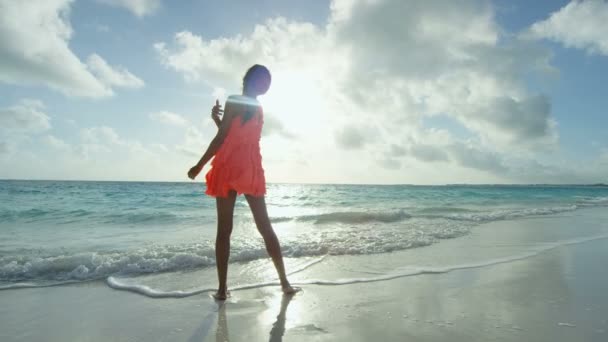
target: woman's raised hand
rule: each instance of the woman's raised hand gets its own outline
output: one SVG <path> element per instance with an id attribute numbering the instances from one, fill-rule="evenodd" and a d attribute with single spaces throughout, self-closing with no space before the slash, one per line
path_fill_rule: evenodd
<path id="1" fill-rule="evenodd" d="M 223 109 L 220 107 L 222 107 L 219 102 L 220 101 L 216 99 L 216 103 L 215 106 L 212 107 L 211 116 L 213 120 L 216 124 L 219 127 L 221 123 L 221 119 L 220 117 L 223 113 Z"/>

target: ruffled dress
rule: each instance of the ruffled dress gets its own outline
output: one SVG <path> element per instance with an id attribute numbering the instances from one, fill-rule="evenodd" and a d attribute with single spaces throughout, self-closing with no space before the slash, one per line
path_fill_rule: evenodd
<path id="1" fill-rule="evenodd" d="M 206 182 L 207 188 L 205 193 L 213 197 L 228 197 L 228 193 L 233 190 L 240 194 L 259 196 L 265 195 L 266 185 L 260 150 L 260 141 L 263 124 L 263 111 L 261 106 L 256 106 L 255 112 L 248 121 L 243 122 L 243 116 L 239 115 L 232 120 L 228 133 L 211 163 L 211 169 L 206 175 Z"/>

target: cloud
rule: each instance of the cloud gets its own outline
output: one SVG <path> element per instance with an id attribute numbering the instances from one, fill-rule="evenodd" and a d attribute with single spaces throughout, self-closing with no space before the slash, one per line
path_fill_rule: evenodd
<path id="1" fill-rule="evenodd" d="M 89 160 L 93 160 L 101 156 L 112 159 L 114 158 L 118 161 L 124 161 L 125 158 L 150 159 L 158 158 L 158 154 L 152 149 L 146 146 L 141 142 L 135 139 L 123 138 L 118 134 L 114 128 L 107 126 L 95 126 L 81 129 L 80 134 L 80 141 L 72 151 L 75 151 L 79 157 Z"/>
<path id="2" fill-rule="evenodd" d="M 161 111 L 155 112 L 150 114 L 149 117 L 153 120 L 164 124 L 176 126 L 181 127 L 185 127 L 190 125 L 190 122 L 180 115 L 178 114 L 167 111 Z"/>
<path id="3" fill-rule="evenodd" d="M 386 169 L 393 170 L 397 170 L 401 168 L 401 162 L 393 158 L 386 158 L 379 161 L 380 166 Z"/>
<path id="4" fill-rule="evenodd" d="M 99 80 L 109 87 L 139 88 L 144 87 L 144 82 L 140 79 L 132 74 L 122 66 L 115 67 L 111 67 L 103 58 L 96 54 L 91 54 L 87 61 L 87 65 L 91 72 L 97 76 Z"/>
<path id="5" fill-rule="evenodd" d="M 147 144 L 134 138 L 121 136 L 115 128 L 108 126 L 92 126 L 80 130 L 80 135 L 66 141 L 62 136 L 58 136 L 53 133 L 30 137 L 30 143 L 19 148 L 19 153 L 8 153 L 0 156 L 0 177 L 15 179 L 54 179 L 119 180 L 186 180 L 185 174 L 190 161 L 173 151 L 167 149 L 162 144 L 154 143 Z M 170 164 L 174 167 L 165 167 Z M 11 149 L 15 146 L 7 146 Z"/>
<path id="6" fill-rule="evenodd" d="M 502 158 L 497 154 L 483 149 L 479 147 L 479 144 L 463 143 L 457 143 L 449 147 L 449 157 L 463 167 L 487 171 L 491 173 L 498 174 L 507 175 L 509 170 L 504 164 Z"/>
<path id="7" fill-rule="evenodd" d="M 98 127 L 93 127 L 81 129 L 80 136 L 81 143 L 77 149 L 81 157 L 87 159 L 94 158 L 94 155 L 98 155 L 106 153 L 110 153 L 115 148 L 125 144 L 113 128 L 106 126 L 100 126 Z"/>
<path id="8" fill-rule="evenodd" d="M 30 99 L 23 99 L 16 104 L 10 107 L 0 108 L 0 154 L 4 155 L 8 155 L 17 150 L 17 147 L 32 136 L 42 133 L 51 129 L 50 118 L 44 111 L 44 105 L 41 101 Z"/>
<path id="9" fill-rule="evenodd" d="M 206 140 L 210 141 L 212 137 L 206 137 L 197 127 L 190 126 L 186 130 L 184 141 L 176 146 L 176 150 L 185 156 L 197 158 L 201 156 L 204 151 L 204 145 Z"/>
<path id="10" fill-rule="evenodd" d="M 366 144 L 368 139 L 365 131 L 357 127 L 353 126 L 346 126 L 337 132 L 336 137 L 336 142 L 340 148 L 349 150 L 362 149 Z"/>
<path id="11" fill-rule="evenodd" d="M 582 49 L 592 54 L 596 53 L 606 55 L 608 55 L 608 25 L 606 25 L 608 18 L 608 2 L 601 0 L 586 0 L 584 1 L 572 1 L 559 10 L 551 14 L 547 19 L 534 23 L 530 28 L 526 35 L 531 37 L 548 39 L 562 44 L 567 47 L 572 48 Z"/>
<path id="12" fill-rule="evenodd" d="M 0 62 L 0 81 L 12 84 L 42 84 L 68 95 L 92 97 L 110 96 L 112 92 L 93 76 L 68 47 L 68 43 L 73 33 L 72 29 L 67 19 L 72 0 L 42 0 L 22 1 L 0 0 L 0 54 L 2 58 Z"/>
<path id="13" fill-rule="evenodd" d="M 532 96 L 519 99 L 501 96 L 497 96 L 490 99 L 485 103 L 470 106 L 461 112 L 461 122 L 470 129 L 479 132 L 484 139 L 505 143 L 509 146 L 539 142 L 553 145 L 557 140 L 556 123 L 551 117 L 550 112 L 551 108 L 549 100 L 544 96 Z"/>
<path id="14" fill-rule="evenodd" d="M 269 136 L 275 134 L 288 139 L 294 139 L 295 135 L 288 130 L 280 120 L 273 115 L 265 112 L 264 117 L 264 124 L 262 132 L 262 136 Z"/>
<path id="15" fill-rule="evenodd" d="M 95 144 L 105 144 L 120 145 L 122 142 L 115 130 L 113 128 L 106 126 L 99 126 L 97 127 L 85 128 L 80 131 L 81 138 L 84 143 Z"/>
<path id="16" fill-rule="evenodd" d="M 403 156 L 407 154 L 407 150 L 401 146 L 395 144 L 391 144 L 390 146 L 390 150 L 389 155 L 395 157 Z"/>
<path id="17" fill-rule="evenodd" d="M 506 151 L 514 141 L 534 144 L 546 137 L 555 137 L 548 109 L 538 98 L 526 91 L 523 75 L 530 72 L 546 72 L 552 69 L 548 64 L 550 53 L 527 42 L 500 35 L 500 29 L 494 20 L 493 8 L 484 1 L 447 2 L 443 1 L 356 1 L 336 0 L 334 4 L 334 15 L 331 26 L 337 44 L 349 51 L 350 71 L 346 73 L 343 88 L 369 114 L 376 115 L 376 107 L 381 106 L 393 115 L 417 121 L 421 116 L 443 114 L 454 118 L 493 145 L 501 145 Z"/>
<path id="18" fill-rule="evenodd" d="M 479 0 L 458 1 L 422 0 L 401 1 L 393 0 L 332 0 L 330 17 L 324 26 L 278 18 L 270 19 L 256 26 L 248 33 L 213 39 L 206 39 L 189 31 L 178 32 L 171 41 L 154 44 L 162 65 L 179 73 L 189 82 L 203 81 L 216 88 L 237 89 L 244 69 L 254 63 L 267 64 L 273 73 L 273 86 L 268 96 L 268 104 L 285 103 L 277 113 L 286 118 L 285 127 L 297 127 L 301 143 L 312 158 L 311 163 L 333 167 L 327 156 L 337 156 L 345 168 L 360 168 L 364 165 L 378 164 L 386 170 L 397 170 L 409 160 L 425 164 L 443 163 L 447 169 L 469 169 L 480 170 L 506 181 L 522 176 L 508 166 L 508 161 L 519 158 L 531 161 L 559 147 L 558 123 L 552 116 L 550 98 L 529 89 L 527 83 L 528 76 L 553 77 L 557 71 L 551 64 L 551 51 L 537 42 L 510 34 L 497 23 L 493 6 L 489 1 Z M 426 130 L 422 119 L 441 115 L 466 128 L 466 137 L 448 127 L 441 134 Z M 366 150 L 379 157 L 368 157 L 367 164 L 359 160 L 349 160 L 341 153 L 343 149 Z M 328 146 L 327 141 L 336 141 L 336 146 Z"/>
<path id="19" fill-rule="evenodd" d="M 192 81 L 203 79 L 213 82 L 229 82 L 238 79 L 241 71 L 236 65 L 246 66 L 256 61 L 267 61 L 274 70 L 296 65 L 312 65 L 323 69 L 317 73 L 325 76 L 331 72 L 332 78 L 324 78 L 325 83 L 336 83 L 336 88 L 346 91 L 346 96 L 365 112 L 375 115 L 376 105 L 384 105 L 396 115 L 406 115 L 412 118 L 440 113 L 446 113 L 491 139 L 496 131 L 501 135 L 515 135 L 520 142 L 521 133 L 533 133 L 532 139 L 539 138 L 536 134 L 554 136 L 547 106 L 541 108 L 537 97 L 526 94 L 524 82 L 519 77 L 528 70 L 546 71 L 551 69 L 548 65 L 549 53 L 524 41 L 512 40 L 500 36 L 500 29 L 495 22 L 492 7 L 482 1 L 465 1 L 461 4 L 442 1 L 357 1 L 337 0 L 332 2 L 332 15 L 326 28 L 322 29 L 308 23 L 291 22 L 281 18 L 268 20 L 262 25 L 257 25 L 249 36 L 238 36 L 207 41 L 187 31 L 176 33 L 173 47 L 161 42 L 155 45 L 164 65 L 183 74 L 186 79 Z M 495 115 L 484 110 L 494 106 L 503 107 L 509 98 L 520 107 L 514 105 Z M 530 130 L 516 124 L 521 115 L 535 128 Z M 342 65 L 347 71 L 330 69 L 336 65 Z M 536 105 L 533 111 L 527 111 L 526 105 Z M 488 126 L 492 126 L 492 132 L 487 132 Z"/>
<path id="20" fill-rule="evenodd" d="M 143 17 L 155 13 L 161 6 L 161 0 L 96 0 L 101 3 L 102 3 L 116 7 L 121 7 L 130 11 L 138 17 Z"/>
<path id="21" fill-rule="evenodd" d="M 414 144 L 409 147 L 409 154 L 419 160 L 427 162 L 448 161 L 449 159 L 448 155 L 445 150 L 440 147 L 432 145 L 424 144 Z"/>
<path id="22" fill-rule="evenodd" d="M 169 111 L 160 111 L 149 114 L 150 119 L 164 124 L 174 126 L 183 129 L 183 140 L 171 148 L 167 148 L 165 145 L 157 146 L 159 150 L 164 152 L 169 151 L 176 151 L 183 156 L 199 158 L 204 150 L 205 146 L 204 144 L 209 142 L 213 137 L 217 131 L 215 124 L 211 124 L 208 130 L 202 130 L 196 125 L 191 122 L 187 119 L 180 115 Z"/>
<path id="23" fill-rule="evenodd" d="M 42 132 L 51 128 L 50 119 L 48 115 L 42 111 L 45 108 L 42 102 L 35 100 L 24 99 L 17 104 L 7 108 L 0 108 L 0 130 L 5 132 L 5 134 L 9 132 L 19 132 L 29 134 Z"/>
<path id="24" fill-rule="evenodd" d="M 475 51 L 470 49 L 497 44 L 498 34 L 490 6 L 481 1 L 450 2 L 433 0 L 392 1 L 336 0 L 332 4 L 331 28 L 339 43 L 346 45 L 352 50 L 355 61 L 352 67 L 363 68 L 377 77 L 383 69 L 395 72 L 402 77 L 420 77 L 424 79 L 441 75 L 449 71 L 452 66 L 475 59 Z"/>
<path id="25" fill-rule="evenodd" d="M 479 141 L 463 140 L 456 139 L 450 135 L 445 131 L 433 129 L 417 132 L 416 139 L 411 138 L 402 145 L 392 144 L 385 154 L 390 158 L 398 160 L 404 157 L 409 157 L 424 163 L 452 163 L 460 167 L 479 170 L 494 173 L 498 173 L 506 176 L 510 174 L 510 170 L 506 167 L 502 156 L 490 149 L 485 148 Z"/>
<path id="26" fill-rule="evenodd" d="M 93 68 L 102 78 L 97 78 L 90 68 L 79 59 L 69 47 L 69 42 L 74 32 L 68 18 L 73 0 L 40 0 L 22 1 L 0 0 L 0 56 L 0 82 L 19 85 L 43 85 L 71 96 L 98 98 L 114 95 L 111 86 L 139 86 L 141 81 L 123 68 L 117 70 L 111 69 L 98 55 L 93 55 Z"/>
<path id="27" fill-rule="evenodd" d="M 67 143 L 63 140 L 53 135 L 49 134 L 42 139 L 43 142 L 54 149 L 61 151 L 70 151 L 72 150 L 72 146 Z"/>
<path id="28" fill-rule="evenodd" d="M 221 82 L 231 80 L 230 85 L 239 84 L 238 80 L 246 68 L 256 63 L 273 64 L 280 64 L 286 61 L 290 63 L 309 62 L 319 45 L 318 35 L 319 31 L 317 27 L 309 23 L 291 22 L 284 18 L 268 19 L 264 25 L 256 25 L 249 38 L 240 35 L 230 38 L 221 38 L 207 41 L 189 31 L 176 32 L 172 44 L 161 42 L 154 44 L 164 66 L 179 72 L 189 81 L 196 81 L 203 80 Z"/>

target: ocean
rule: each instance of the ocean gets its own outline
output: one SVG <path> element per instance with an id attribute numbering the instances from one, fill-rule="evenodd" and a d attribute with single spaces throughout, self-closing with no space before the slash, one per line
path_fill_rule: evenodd
<path id="1" fill-rule="evenodd" d="M 172 282 L 172 294 L 196 286 L 198 279 L 211 289 L 215 284 L 214 247 L 216 225 L 215 200 L 204 195 L 204 183 L 60 181 L 28 181 L 0 180 L 0 289 L 59 285 L 73 282 L 104 281 L 114 288 L 134 286 L 140 293 L 153 294 L 153 289 L 137 279 L 156 279 L 154 283 Z M 428 248 L 445 240 L 464 237 L 482 223 L 560 214 L 587 208 L 608 206 L 608 187 L 601 186 L 501 185 L 456 185 L 434 186 L 392 185 L 331 185 L 269 184 L 267 190 L 268 211 L 282 246 L 290 274 L 322 262 L 326 256 L 360 256 L 388 254 L 404 250 Z M 256 230 L 244 197 L 240 196 L 236 204 L 229 273 L 232 284 L 264 283 L 274 279 L 264 246 Z M 260 270 L 261 264 L 270 271 L 253 276 L 251 270 Z M 177 281 L 186 274 L 194 275 L 187 282 Z"/>

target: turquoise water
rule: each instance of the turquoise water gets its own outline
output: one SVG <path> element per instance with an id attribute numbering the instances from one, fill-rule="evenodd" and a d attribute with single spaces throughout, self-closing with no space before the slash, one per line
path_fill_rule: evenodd
<path id="1" fill-rule="evenodd" d="M 214 267 L 215 199 L 203 196 L 204 184 L 196 183 L 83 182 L 49 181 L 0 181 L 0 284 L 4 286 L 25 282 L 39 284 L 61 281 L 82 281 L 102 279 L 115 275 L 136 275 L 183 271 Z M 383 253 L 412 248 L 420 248 L 468 234 L 473 227 L 484 222 L 540 215 L 551 215 L 583 208 L 608 206 L 608 188 L 597 186 L 435 186 L 379 185 L 303 185 L 269 184 L 267 194 L 269 212 L 286 256 L 296 258 L 327 255 L 354 255 Z M 245 200 L 239 196 L 236 207 L 231 259 L 233 263 L 250 263 L 267 256 L 255 228 Z"/>

